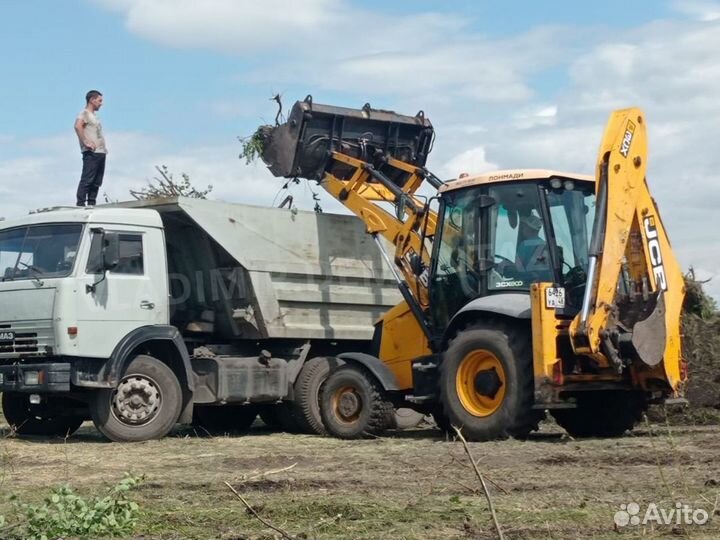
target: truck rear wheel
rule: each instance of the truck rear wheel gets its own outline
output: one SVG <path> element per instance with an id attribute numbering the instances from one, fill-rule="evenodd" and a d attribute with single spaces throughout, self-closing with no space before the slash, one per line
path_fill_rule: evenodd
<path id="1" fill-rule="evenodd" d="M 295 397 L 293 403 L 293 416 L 300 431 L 308 433 L 321 435 L 327 433 L 321 417 L 320 404 L 320 390 L 330 371 L 338 362 L 332 358 L 316 357 L 305 362 L 295 382 Z"/>
<path id="2" fill-rule="evenodd" d="M 84 417 L 76 415 L 64 415 L 63 411 L 70 400 L 66 398 L 52 396 L 45 398 L 45 402 L 40 406 L 31 404 L 29 400 L 30 394 L 17 392 L 4 392 L 2 396 L 2 405 L 3 413 L 7 422 L 18 435 L 43 436 L 56 436 L 65 437 L 74 434 L 84 421 Z"/>
<path id="3" fill-rule="evenodd" d="M 146 355 L 138 355 L 130 363 L 117 388 L 96 391 L 91 399 L 90 408 L 92 419 L 98 430 L 110 440 L 118 442 L 127 442 L 142 441 L 161 438 L 168 434 L 180 416 L 182 404 L 182 391 L 177 378 L 169 367 L 156 358 Z"/>
<path id="4" fill-rule="evenodd" d="M 359 439 L 379 434 L 394 424 L 394 409 L 392 404 L 387 398 L 384 390 L 374 377 L 364 369 L 351 364 L 346 364 L 331 372 L 324 384 L 321 392 L 320 409 L 323 423 L 328 433 L 341 439 Z"/>
<path id="5" fill-rule="evenodd" d="M 543 414 L 532 409 L 534 398 L 533 370 L 530 332 L 519 325 L 493 321 L 473 324 L 460 331 L 450 344 L 444 355 L 440 368 L 440 409 L 435 415 L 441 419 L 440 425 L 444 428 L 455 426 L 462 430 L 463 435 L 467 440 L 483 441 L 511 437 L 524 438 L 538 426 Z"/>
<path id="6" fill-rule="evenodd" d="M 573 437 L 581 438 L 586 437 L 618 437 L 631 430 L 640 419 L 647 408 L 647 403 L 642 394 L 636 392 L 622 391 L 608 391 L 578 394 L 577 399 L 578 409 L 558 409 L 550 411 L 557 423 L 562 427 Z"/>

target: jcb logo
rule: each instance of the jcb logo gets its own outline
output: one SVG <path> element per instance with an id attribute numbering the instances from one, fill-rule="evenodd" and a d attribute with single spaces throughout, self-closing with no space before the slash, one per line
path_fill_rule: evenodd
<path id="1" fill-rule="evenodd" d="M 654 216 L 649 216 L 644 219 L 644 226 L 647 242 L 647 248 L 648 250 L 657 288 L 663 291 L 667 291 L 667 283 L 660 246 L 657 229 Z"/>
<path id="2" fill-rule="evenodd" d="M 621 145 L 620 152 L 625 158 L 627 158 L 634 135 L 635 129 L 635 124 L 629 120 L 625 132 Z"/>

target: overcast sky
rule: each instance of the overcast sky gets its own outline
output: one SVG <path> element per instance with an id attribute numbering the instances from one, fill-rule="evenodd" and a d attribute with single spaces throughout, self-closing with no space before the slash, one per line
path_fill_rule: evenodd
<path id="1" fill-rule="evenodd" d="M 636 105 L 645 109 L 650 137 L 649 180 L 682 266 L 693 266 L 700 278 L 714 278 L 708 288 L 720 299 L 720 53 L 720 2 L 696 1 L 519 2 L 399 0 L 394 2 L 326 0 L 202 0 L 38 0 L 31 2 L 2 2 L 0 21 L 0 216 L 15 217 L 33 208 L 72 203 L 82 161 L 72 125 L 88 89 L 97 88 L 106 96 L 101 115 L 110 150 L 103 192 L 113 199 L 127 199 L 128 188 L 141 186 L 159 163 L 178 173 L 186 171 L 199 186 L 214 185 L 214 198 L 263 205 L 273 204 L 281 184 L 258 164 L 247 166 L 238 159 L 238 136 L 250 135 L 258 124 L 274 119 L 275 107 L 268 97 L 281 92 L 286 107 L 312 93 L 316 102 L 360 107 L 366 102 L 412 115 L 423 109 L 439 134 L 429 165 L 441 178 L 500 168 L 545 167 L 591 174 L 604 124 L 611 109 Z M 303 184 L 293 190 L 300 207 L 313 208 L 309 188 Z M 339 208 L 324 194 L 325 209 Z"/>

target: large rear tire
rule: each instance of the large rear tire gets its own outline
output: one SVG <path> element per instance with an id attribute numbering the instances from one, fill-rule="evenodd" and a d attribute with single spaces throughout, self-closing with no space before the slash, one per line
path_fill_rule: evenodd
<path id="1" fill-rule="evenodd" d="M 341 364 L 335 358 L 316 357 L 305 362 L 295 382 L 295 397 L 293 403 L 293 418 L 296 423 L 298 430 L 305 433 L 321 435 L 327 433 L 321 417 L 320 404 L 320 394 L 321 388 L 331 370 Z"/>
<path id="2" fill-rule="evenodd" d="M 130 363 L 117 388 L 99 390 L 95 392 L 90 403 L 90 410 L 93 422 L 98 430 L 110 440 L 118 442 L 135 442 L 161 438 L 168 434 L 179 419 L 182 405 L 182 391 L 177 378 L 169 367 L 156 358 L 146 355 L 138 355 Z"/>
<path id="3" fill-rule="evenodd" d="M 358 439 L 376 436 L 394 425 L 394 407 L 388 399 L 383 388 L 371 373 L 353 364 L 346 364 L 331 372 L 322 387 L 320 408 L 323 424 L 329 434 L 342 439 Z"/>
<path id="4" fill-rule="evenodd" d="M 7 422 L 17 435 L 40 436 L 53 436 L 66 437 L 74 434 L 84 421 L 86 417 L 75 414 L 68 414 L 66 410 L 76 405 L 68 398 L 53 396 L 45 397 L 41 406 L 31 404 L 29 400 L 30 394 L 17 392 L 4 392 L 2 396 L 2 403 L 3 413 Z"/>
<path id="5" fill-rule="evenodd" d="M 459 332 L 451 342 L 443 357 L 440 369 L 440 408 L 436 415 L 442 428 L 455 426 L 462 430 L 463 435 L 467 440 L 480 441 L 503 439 L 509 437 L 524 438 L 537 428 L 543 412 L 533 410 L 534 396 L 533 368 L 530 330 L 520 323 L 513 323 L 501 321 L 475 322 Z"/>
<path id="6" fill-rule="evenodd" d="M 627 431 L 632 430 L 635 424 L 640 421 L 647 408 L 647 402 L 641 393 L 625 391 L 608 391 L 604 392 L 595 392 L 577 395 L 577 409 L 559 409 L 550 411 L 557 423 L 573 437 L 579 438 L 590 437 L 620 437 Z"/>

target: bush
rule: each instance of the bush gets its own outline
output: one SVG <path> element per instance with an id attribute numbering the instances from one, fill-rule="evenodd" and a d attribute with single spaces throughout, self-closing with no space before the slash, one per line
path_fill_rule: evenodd
<path id="1" fill-rule="evenodd" d="M 104 538 L 128 535 L 134 530 L 139 513 L 139 505 L 128 498 L 128 492 L 140 483 L 141 478 L 126 474 L 120 482 L 109 490 L 108 494 L 102 497 L 85 498 L 75 493 L 71 487 L 65 486 L 55 488 L 41 504 L 36 505 L 16 502 L 18 518 L 16 525 L 4 525 L 5 519 L 0 515 L 0 534 L 4 528 L 10 532 L 2 538 L 14 538 L 30 540 L 49 540 L 66 537 L 85 538 Z"/>

